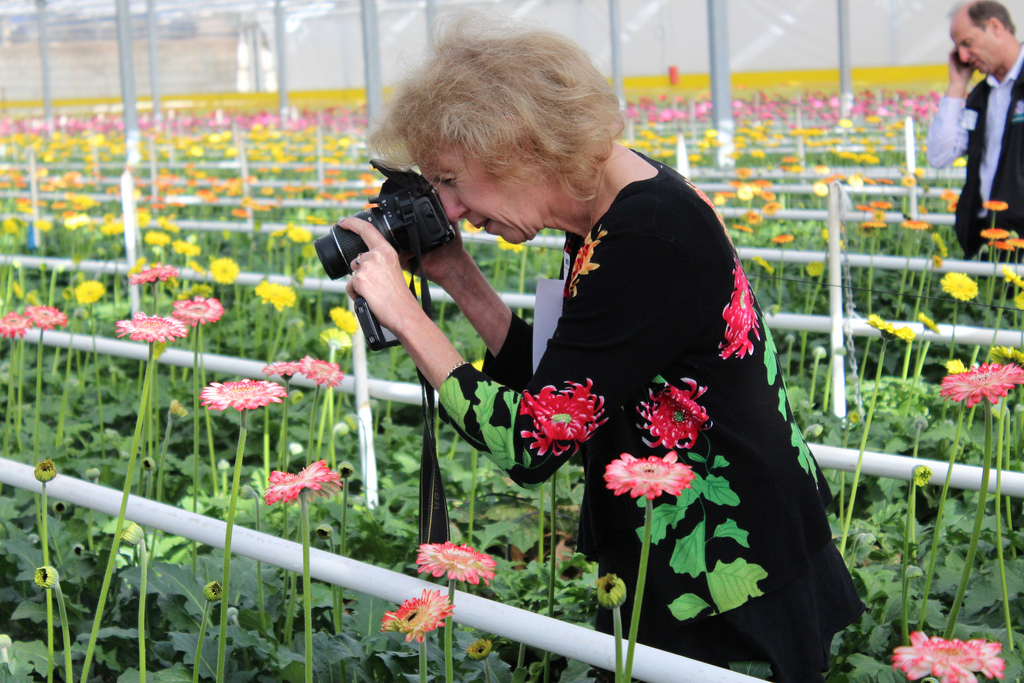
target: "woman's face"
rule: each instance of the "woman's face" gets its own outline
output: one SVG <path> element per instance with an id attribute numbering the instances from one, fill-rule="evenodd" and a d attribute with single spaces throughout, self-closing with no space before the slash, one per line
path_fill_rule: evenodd
<path id="1" fill-rule="evenodd" d="M 465 159 L 456 152 L 440 155 L 435 165 L 420 168 L 424 176 L 436 188 L 449 220 L 456 223 L 463 219 L 493 235 L 499 236 L 511 243 L 517 244 L 530 240 L 547 225 L 545 218 L 556 189 L 545 187 L 537 180 L 521 181 L 503 181 L 485 173 L 482 165 L 474 160 Z"/>

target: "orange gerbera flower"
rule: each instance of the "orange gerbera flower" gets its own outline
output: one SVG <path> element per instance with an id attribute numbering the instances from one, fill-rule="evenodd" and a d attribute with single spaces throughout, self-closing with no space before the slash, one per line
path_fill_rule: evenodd
<path id="1" fill-rule="evenodd" d="M 893 208 L 893 204 L 887 201 L 873 201 L 868 204 L 872 209 L 879 210 L 890 210 Z"/>
<path id="2" fill-rule="evenodd" d="M 790 243 L 794 241 L 795 237 L 789 234 L 781 234 L 772 238 L 771 241 L 772 243 L 781 245 Z"/>
<path id="3" fill-rule="evenodd" d="M 956 201 L 960 196 L 954 191 L 949 189 L 945 189 L 939 197 L 944 201 L 949 202 Z"/>
<path id="4" fill-rule="evenodd" d="M 866 230 L 879 229 L 883 229 L 887 227 L 886 223 L 882 221 L 867 221 L 862 223 L 858 226 L 862 229 Z"/>
<path id="5" fill-rule="evenodd" d="M 932 226 L 926 222 L 918 220 L 906 220 L 900 224 L 904 229 L 923 231 L 929 230 Z"/>
<path id="6" fill-rule="evenodd" d="M 1015 246 L 1010 244 L 1006 241 L 1000 240 L 994 240 L 988 243 L 990 247 L 1001 250 L 1006 251 L 1013 251 L 1017 248 Z"/>
<path id="7" fill-rule="evenodd" d="M 750 225 L 755 226 L 760 224 L 763 220 L 761 214 L 754 210 L 750 210 L 743 217 Z"/>
<path id="8" fill-rule="evenodd" d="M 776 214 L 782 207 L 781 203 L 772 201 L 767 203 L 763 206 L 761 210 L 764 216 L 772 216 Z"/>
<path id="9" fill-rule="evenodd" d="M 1009 237 L 1010 233 L 1004 229 L 995 227 L 982 230 L 979 234 L 984 238 L 990 240 L 1001 240 Z"/>
<path id="10" fill-rule="evenodd" d="M 1006 202 L 998 200 L 990 200 L 983 202 L 982 206 L 986 209 L 993 212 L 1004 211 L 1008 209 L 1008 205 Z"/>
<path id="11" fill-rule="evenodd" d="M 752 228 L 744 224 L 739 223 L 731 226 L 731 228 L 745 233 L 752 233 L 754 232 Z"/>

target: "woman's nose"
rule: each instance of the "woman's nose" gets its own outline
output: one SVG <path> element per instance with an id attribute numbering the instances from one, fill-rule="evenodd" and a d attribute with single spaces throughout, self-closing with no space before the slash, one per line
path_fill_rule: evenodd
<path id="1" fill-rule="evenodd" d="M 453 190 L 442 185 L 435 187 L 449 221 L 456 223 L 464 218 L 468 211 L 467 207 L 460 201 L 457 194 Z"/>

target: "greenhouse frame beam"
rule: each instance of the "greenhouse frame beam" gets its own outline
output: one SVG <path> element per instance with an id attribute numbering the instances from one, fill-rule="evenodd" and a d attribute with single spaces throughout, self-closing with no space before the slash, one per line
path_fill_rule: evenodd
<path id="1" fill-rule="evenodd" d="M 49 50 L 47 27 L 47 21 L 46 0 L 36 0 L 37 14 L 37 25 L 40 56 L 40 71 L 44 113 L 44 119 L 47 132 L 51 134 L 54 130 L 53 106 L 50 79 Z"/>
<path id="2" fill-rule="evenodd" d="M 162 121 L 161 95 L 159 69 L 159 55 L 158 42 L 157 19 L 155 8 L 155 0 L 146 0 L 147 16 L 148 49 L 149 61 L 150 88 L 152 107 L 152 120 L 154 125 L 159 127 Z"/>
<path id="3" fill-rule="evenodd" d="M 545 651 L 609 670 L 615 668 L 615 641 L 613 636 L 456 590 L 454 596 L 455 622 Z M 309 548 L 309 569 L 311 578 L 398 604 L 408 599 L 419 597 L 424 590 L 437 590 L 437 584 L 334 554 L 317 548 Z M 128 499 L 126 518 L 142 526 L 196 541 L 213 548 L 223 548 L 226 525 L 223 521 L 189 512 L 179 508 L 132 495 Z M 639 644 L 632 674 L 634 678 L 651 683 L 752 683 L 758 679 Z M 232 555 L 248 558 L 295 573 L 303 572 L 303 546 L 297 543 L 235 525 L 232 532 Z M 120 511 L 121 495 L 113 489 L 62 474 L 46 484 L 47 497 L 117 517 Z M 0 482 L 36 493 L 41 493 L 41 484 L 34 479 L 34 467 L 0 457 Z"/>
<path id="4" fill-rule="evenodd" d="M 116 0 L 116 13 L 117 37 L 123 110 L 127 164 L 134 167 L 141 159 L 139 147 L 140 136 L 137 109 L 137 98 L 135 80 L 132 27 L 129 0 Z"/>
<path id="5" fill-rule="evenodd" d="M 621 8 L 621 0 L 609 0 L 610 49 L 613 87 L 621 108 L 625 108 L 627 102 L 625 97 L 622 57 Z"/>
<path id="6" fill-rule="evenodd" d="M 373 121 L 383 110 L 383 80 L 379 41 L 379 27 L 376 0 L 360 0 L 364 62 L 367 121 Z"/>
<path id="7" fill-rule="evenodd" d="M 851 52 L 850 45 L 851 38 L 849 0 L 837 0 L 838 30 L 838 54 L 840 78 L 840 113 L 842 118 L 849 118 L 853 107 L 854 99 L 852 80 Z"/>
<path id="8" fill-rule="evenodd" d="M 733 150 L 734 121 L 732 107 L 730 58 L 728 42 L 728 0 L 707 0 L 710 61 L 710 79 L 712 103 L 712 117 L 719 145 L 716 149 L 716 167 L 733 166 L 733 160 L 728 156 Z"/>
<path id="9" fill-rule="evenodd" d="M 285 23 L 285 13 L 282 0 L 274 0 L 274 10 L 273 14 L 275 35 L 275 58 L 277 78 L 279 118 L 282 128 L 288 117 L 288 87 L 285 42 L 286 38 Z"/>

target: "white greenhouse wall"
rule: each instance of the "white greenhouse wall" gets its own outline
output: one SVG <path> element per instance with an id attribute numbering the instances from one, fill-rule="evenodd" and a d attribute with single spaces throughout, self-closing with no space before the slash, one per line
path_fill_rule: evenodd
<path id="1" fill-rule="evenodd" d="M 728 0 L 730 65 L 734 72 L 837 69 L 837 0 Z M 263 10 L 238 16 L 161 21 L 159 32 L 161 92 L 164 96 L 193 93 L 232 92 L 251 80 L 241 72 L 245 27 L 256 25 L 262 43 L 274 50 L 273 13 Z M 948 35 L 948 13 L 952 3 L 945 0 L 849 0 L 853 67 L 944 65 L 951 45 Z M 706 0 L 622 0 L 623 67 L 626 76 L 666 75 L 669 66 L 676 66 L 680 74 L 703 74 L 709 70 Z M 288 86 L 291 91 L 359 88 L 363 87 L 363 50 L 358 2 L 352 1 L 320 14 L 294 11 L 288 14 L 286 51 Z M 84 26 L 51 15 L 49 23 L 52 98 L 119 97 L 117 49 L 112 16 Z M 516 16 L 566 33 L 587 48 L 601 68 L 610 73 L 608 0 L 437 0 L 438 13 L 464 7 Z M 4 102 L 41 99 L 39 56 L 33 17 L 0 17 L 0 97 Z M 427 35 L 423 1 L 378 0 L 382 65 L 385 83 L 393 83 L 423 50 Z M 145 17 L 134 9 L 136 89 L 142 97 L 149 93 L 148 52 Z M 1005 0 L 1013 16 L 1024 26 L 1024 0 Z M 264 64 L 263 90 L 274 89 L 273 64 Z"/>

